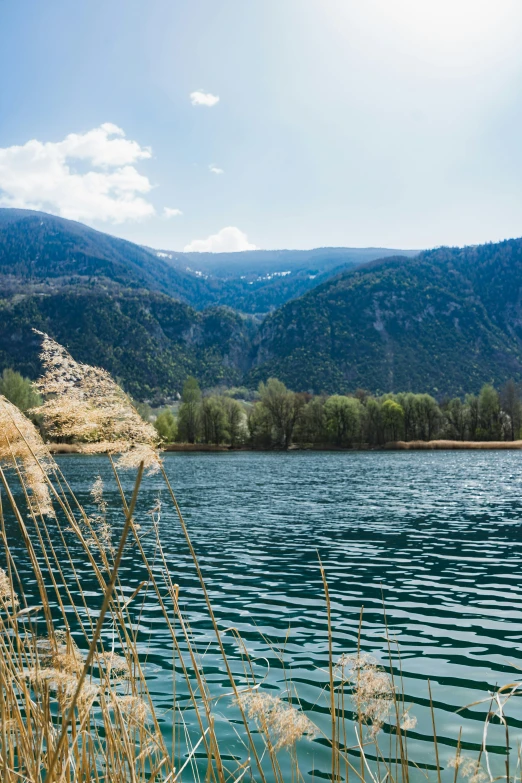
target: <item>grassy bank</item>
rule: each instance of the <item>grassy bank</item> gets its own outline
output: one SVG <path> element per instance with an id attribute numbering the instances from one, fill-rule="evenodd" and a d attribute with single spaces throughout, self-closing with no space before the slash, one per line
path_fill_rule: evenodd
<path id="1" fill-rule="evenodd" d="M 380 446 L 371 446 L 367 444 L 357 444 L 350 447 L 336 446 L 332 444 L 294 444 L 287 449 L 272 447 L 261 447 L 243 446 L 233 447 L 224 445 L 177 443 L 166 444 L 163 448 L 163 452 L 180 453 L 206 453 L 241 452 L 271 452 L 294 451 L 336 452 L 357 451 L 366 451 L 429 450 L 518 450 L 522 449 L 522 440 L 512 441 L 460 441 L 439 439 L 430 441 L 393 441 Z M 50 453 L 56 455 L 85 453 L 79 445 L 50 443 L 48 446 Z"/>
<path id="2" fill-rule="evenodd" d="M 522 440 L 510 441 L 464 441 L 448 440 L 438 439 L 440 440 L 423 441 L 419 440 L 413 441 L 399 441 L 387 443 L 383 448 L 386 450 L 518 450 L 522 449 Z"/>

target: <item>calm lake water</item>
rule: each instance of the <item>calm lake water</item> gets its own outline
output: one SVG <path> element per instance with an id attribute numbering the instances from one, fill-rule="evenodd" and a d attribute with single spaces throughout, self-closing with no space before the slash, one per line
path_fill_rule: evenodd
<path id="1" fill-rule="evenodd" d="M 165 454 L 165 464 L 200 560 L 220 627 L 238 627 L 268 687 L 283 687 L 284 674 L 277 653 L 284 645 L 286 665 L 306 710 L 315 706 L 316 719 L 328 721 L 323 690 L 327 682 L 327 642 L 323 591 L 317 556 L 321 556 L 332 596 L 335 655 L 355 652 L 360 609 L 364 605 L 362 647 L 385 664 L 387 658 L 382 597 L 385 601 L 389 630 L 400 646 L 406 698 L 419 722 L 409 741 L 410 756 L 420 764 L 434 761 L 427 741 L 432 735 L 426 679 L 431 679 L 442 766 L 453 756 L 460 726 L 465 750 L 475 756 L 480 746 L 486 704 L 457 714 L 458 709 L 486 695 L 496 686 L 519 679 L 522 662 L 522 452 L 477 452 Z M 152 508 L 159 495 L 164 501 L 160 529 L 173 580 L 180 585 L 180 599 L 201 649 L 211 637 L 192 563 L 160 476 L 146 477 L 140 491 L 141 511 Z M 172 675 L 172 645 L 162 628 L 161 616 L 151 597 L 139 618 L 148 649 L 148 663 L 154 697 L 165 710 L 164 723 L 172 722 L 169 697 Z M 98 473 L 104 478 L 110 510 L 121 521 L 121 506 L 106 457 L 59 456 L 60 467 L 81 500 L 89 506 L 89 489 Z M 320 742 L 302 743 L 306 761 L 302 769 L 320 778 L 328 771 L 329 753 Z M 216 695 L 230 690 L 218 659 L 210 652 L 205 660 Z M 129 550 L 122 566 L 121 577 L 131 593 L 143 577 Z M 230 700 L 221 700 L 222 731 L 231 752 L 237 748 L 230 720 Z M 494 726 L 489 733 L 493 762 L 502 764 L 503 731 Z M 514 748 L 522 735 L 522 711 L 511 708 L 511 743 Z M 240 670 L 239 651 L 230 633 L 226 647 Z M 132 492 L 133 475 L 125 477 L 126 492 Z"/>

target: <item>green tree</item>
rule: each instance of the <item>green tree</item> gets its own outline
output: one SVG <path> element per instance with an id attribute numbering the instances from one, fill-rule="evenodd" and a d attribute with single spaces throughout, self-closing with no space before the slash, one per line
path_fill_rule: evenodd
<path id="1" fill-rule="evenodd" d="M 225 441 L 228 437 L 226 416 L 222 398 L 213 396 L 203 398 L 200 409 L 200 423 L 202 435 L 204 442 L 219 445 Z"/>
<path id="2" fill-rule="evenodd" d="M 234 448 L 242 441 L 244 436 L 245 416 L 243 406 L 235 399 L 228 397 L 223 397 L 222 402 L 226 419 L 226 427 L 228 434 L 230 445 Z"/>
<path id="3" fill-rule="evenodd" d="M 19 373 L 10 369 L 5 369 L 0 377 L 0 394 L 21 410 L 22 412 L 26 412 L 30 409 L 39 406 L 42 401 L 33 383 L 27 378 L 25 378 Z"/>
<path id="4" fill-rule="evenodd" d="M 369 397 L 366 402 L 363 412 L 363 425 L 364 441 L 371 445 L 377 445 L 383 442 L 384 438 L 383 433 L 383 427 L 381 413 L 381 405 L 375 398 Z"/>
<path id="5" fill-rule="evenodd" d="M 435 438 L 438 433 L 438 427 L 441 420 L 441 415 L 439 407 L 435 399 L 428 394 L 419 394 L 417 398 L 418 424 L 422 440 L 429 441 Z"/>
<path id="6" fill-rule="evenodd" d="M 448 429 L 451 439 L 465 441 L 467 431 L 469 426 L 469 407 L 462 403 L 461 398 L 452 398 L 446 405 L 444 409 L 444 414 Z"/>
<path id="7" fill-rule="evenodd" d="M 465 398 L 465 403 L 467 414 L 469 437 L 472 441 L 476 439 L 479 426 L 479 400 L 477 396 L 473 394 L 467 394 Z"/>
<path id="8" fill-rule="evenodd" d="M 304 406 L 304 397 L 289 391 L 283 383 L 274 378 L 269 378 L 266 384 L 262 383 L 259 386 L 260 403 L 269 414 L 274 431 L 275 444 L 286 449 L 290 446 L 294 429 Z"/>
<path id="9" fill-rule="evenodd" d="M 351 446 L 355 442 L 360 439 L 360 428 L 361 422 L 362 406 L 358 399 L 339 395 L 332 395 L 326 402 L 324 407 L 328 431 L 329 431 L 335 444 L 341 446 Z"/>
<path id="10" fill-rule="evenodd" d="M 420 437 L 418 434 L 420 414 L 417 395 L 411 392 L 400 393 L 391 398 L 403 408 L 404 414 L 404 440 L 408 441 L 417 439 Z"/>
<path id="11" fill-rule="evenodd" d="M 381 414 L 383 427 L 385 436 L 391 436 L 391 441 L 396 441 L 402 431 L 404 422 L 404 410 L 400 404 L 391 399 L 386 399 L 381 406 Z"/>
<path id="12" fill-rule="evenodd" d="M 328 435 L 325 411 L 325 400 L 321 397 L 314 397 L 304 405 L 295 436 L 296 440 L 304 444 L 319 444 L 324 443 L 328 440 Z"/>
<path id="13" fill-rule="evenodd" d="M 502 430 L 501 423 L 501 418 L 500 399 L 498 393 L 491 384 L 485 384 L 480 391 L 478 404 L 479 412 L 479 429 L 477 433 L 482 440 L 496 440 L 500 439 Z"/>
<path id="14" fill-rule="evenodd" d="M 162 441 L 166 443 L 171 443 L 176 440 L 177 428 L 176 420 L 172 412 L 169 408 L 166 408 L 159 413 L 154 423 L 155 428 Z"/>
<path id="15" fill-rule="evenodd" d="M 513 380 L 509 380 L 504 386 L 501 391 L 501 401 L 502 409 L 508 417 L 508 427 L 509 439 L 513 441 L 519 437 L 521 425 L 521 411 L 520 390 L 518 386 Z"/>
<path id="16" fill-rule="evenodd" d="M 265 406 L 258 402 L 250 408 L 247 418 L 247 427 L 251 445 L 255 448 L 269 448 L 273 445 L 272 432 L 273 430 L 271 417 Z"/>
<path id="17" fill-rule="evenodd" d="M 201 391 L 197 380 L 193 377 L 188 377 L 184 384 L 182 395 L 182 403 L 179 410 L 178 419 L 178 438 L 191 444 L 195 443 L 198 435 L 200 418 Z"/>

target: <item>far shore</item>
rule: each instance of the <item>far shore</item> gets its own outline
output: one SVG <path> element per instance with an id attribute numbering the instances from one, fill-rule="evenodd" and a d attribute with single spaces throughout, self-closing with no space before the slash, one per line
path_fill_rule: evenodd
<path id="1" fill-rule="evenodd" d="M 522 440 L 510 441 L 465 441 L 443 440 L 433 440 L 431 441 L 409 441 L 411 442 L 400 441 L 389 443 L 380 448 L 386 450 L 518 450 L 522 449 Z"/>
<path id="2" fill-rule="evenodd" d="M 294 451 L 393 451 L 420 450 L 522 450 L 522 440 L 510 441 L 467 441 L 441 440 L 423 441 L 417 440 L 415 441 L 396 441 L 377 446 L 362 444 L 350 448 L 337 446 L 330 444 L 304 445 L 292 445 L 289 450 Z M 274 448 L 267 449 L 253 448 L 249 446 L 232 447 L 227 445 L 172 443 L 161 449 L 165 452 L 178 453 L 207 453 L 247 451 L 251 452 L 282 451 Z M 76 444 L 49 443 L 48 448 L 52 454 L 76 454 L 81 453 L 81 447 Z"/>

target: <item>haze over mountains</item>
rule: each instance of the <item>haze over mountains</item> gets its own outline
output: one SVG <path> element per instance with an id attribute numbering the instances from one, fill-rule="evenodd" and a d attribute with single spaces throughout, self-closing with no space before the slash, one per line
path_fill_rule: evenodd
<path id="1" fill-rule="evenodd" d="M 0 216 L 0 369 L 10 366 L 33 378 L 39 374 L 38 342 L 30 327 L 41 329 L 65 344 L 79 360 L 105 367 L 137 398 L 158 400 L 179 393 L 186 375 L 195 374 L 206 387 L 221 383 L 253 385 L 274 374 L 295 390 L 333 393 L 365 388 L 374 393 L 399 390 L 428 391 L 438 396 L 476 391 L 486 380 L 501 383 L 511 377 L 522 381 L 522 239 L 459 249 L 442 248 L 424 252 L 377 249 L 326 248 L 309 251 L 249 251 L 241 253 L 195 254 L 150 250 L 61 218 L 25 210 L 1 209 Z"/>
<path id="2" fill-rule="evenodd" d="M 373 260 L 398 254 L 409 256 L 417 255 L 419 251 L 415 250 L 398 251 L 385 248 L 319 248 L 311 250 L 261 250 L 221 253 L 180 253 L 173 251 L 153 251 L 155 255 L 181 271 L 191 273 L 205 280 L 213 290 L 216 302 L 250 313 L 264 314 L 301 295 L 334 275 Z"/>
<path id="3" fill-rule="evenodd" d="M 413 255 L 419 251 L 399 251 L 375 248 L 363 249 L 327 248 L 309 251 L 248 251 L 240 253 L 182 253 L 152 250 L 94 230 L 80 223 L 42 213 L 13 209 L 0 209 L 0 273 L 3 288 L 10 286 L 14 292 L 29 283 L 33 290 L 43 291 L 51 289 L 102 284 L 110 286 L 140 287 L 174 296 L 199 309 L 213 304 L 229 306 L 247 313 L 263 315 L 313 287 L 336 271 L 341 271 L 381 257 L 402 252 Z"/>

